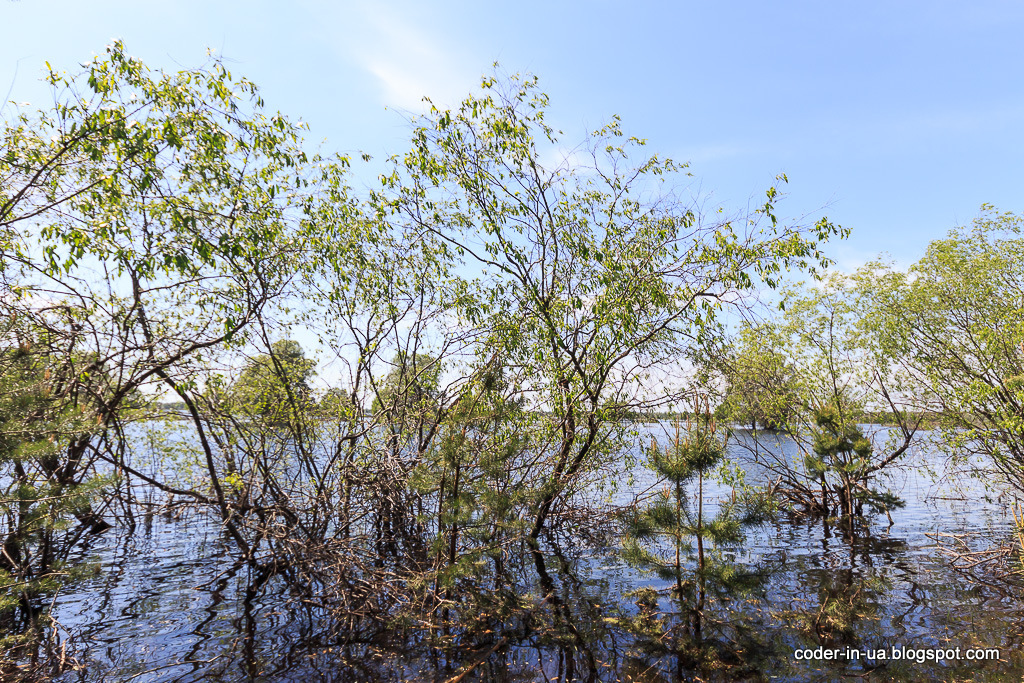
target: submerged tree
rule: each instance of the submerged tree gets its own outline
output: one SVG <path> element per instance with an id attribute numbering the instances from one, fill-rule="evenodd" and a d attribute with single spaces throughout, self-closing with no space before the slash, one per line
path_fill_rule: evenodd
<path id="1" fill-rule="evenodd" d="M 884 353 L 902 360 L 913 388 L 915 410 L 938 417 L 942 437 L 937 444 L 960 456 L 973 453 L 985 456 L 1003 480 L 1019 490 L 1024 490 L 1024 285 L 1024 217 L 985 205 L 973 225 L 952 231 L 946 238 L 931 242 L 924 257 L 904 272 L 879 263 L 863 274 L 873 282 L 873 318 L 882 334 Z"/>
<path id="2" fill-rule="evenodd" d="M 673 200 L 673 184 L 688 175 L 682 165 L 645 153 L 643 141 L 624 134 L 617 119 L 596 132 L 569 157 L 545 161 L 557 149 L 558 135 L 545 121 L 548 100 L 532 77 L 484 80 L 483 90 L 453 110 L 434 109 L 416 124 L 412 151 L 398 162 L 375 201 L 387 220 L 404 226 L 419 240 L 432 240 L 433 252 L 485 274 L 481 279 L 467 280 L 453 304 L 461 319 L 486 330 L 482 335 L 515 374 L 509 378 L 548 419 L 535 423 L 537 442 L 547 444 L 533 462 L 536 493 L 524 514 L 533 519 L 528 536 L 534 548 L 560 502 L 622 447 L 620 418 L 634 411 L 671 403 L 679 396 L 642 389 L 651 374 L 677 367 L 686 349 L 715 334 L 717 312 L 757 284 L 774 285 L 782 269 L 812 269 L 827 263 L 818 244 L 842 231 L 824 219 L 812 227 L 787 226 L 776 218 L 777 188 L 768 189 L 766 203 L 752 214 L 731 220 L 715 220 Z"/>
<path id="3" fill-rule="evenodd" d="M 804 463 L 809 474 L 820 479 L 822 496 L 821 507 L 826 516 L 835 511 L 848 523 L 855 517 L 863 516 L 865 503 L 873 512 L 889 515 L 889 511 L 903 506 L 903 502 L 890 492 L 877 490 L 870 480 L 871 475 L 881 469 L 873 457 L 874 446 L 865 436 L 861 428 L 843 416 L 841 412 L 833 406 L 826 406 L 815 411 L 815 426 L 812 453 L 805 454 Z M 834 499 L 839 505 L 832 505 Z"/>
<path id="4" fill-rule="evenodd" d="M 46 80 L 55 93 L 53 107 L 35 114 L 18 113 L 5 120 L 0 131 L 0 319 L 14 321 L 22 338 L 5 329 L 3 348 L 8 400 L 32 400 L 30 429 L 7 426 L 14 434 L 0 463 L 0 481 L 15 483 L 1 510 L 11 525 L 5 532 L 10 569 L 33 572 L 83 541 L 85 534 L 121 520 L 130 528 L 139 504 L 134 494 L 143 486 L 207 507 L 219 516 L 243 556 L 251 552 L 250 540 L 238 528 L 231 491 L 221 481 L 231 470 L 208 437 L 197 380 L 217 353 L 240 343 L 288 285 L 296 246 L 286 208 L 294 205 L 305 175 L 297 128 L 279 116 L 265 116 L 259 95 L 250 82 L 233 79 L 221 63 L 175 73 L 153 72 L 115 43 L 75 75 L 47 69 Z M 141 465 L 132 434 L 141 398 L 167 391 L 186 403 L 200 456 L 194 461 L 205 475 L 201 482 L 183 487 Z M 117 494 L 117 505 L 94 504 L 106 474 L 108 496 Z M 27 358 L 15 361 L 21 342 L 32 342 Z"/>
<path id="5" fill-rule="evenodd" d="M 860 274 L 851 277 L 834 274 L 805 289 L 790 289 L 786 295 L 784 312 L 741 335 L 741 350 L 752 337 L 770 340 L 773 346 L 786 346 L 793 382 L 762 382 L 759 404 L 773 407 L 803 457 L 794 459 L 776 437 L 755 432 L 736 436 L 736 446 L 747 448 L 755 461 L 764 469 L 778 498 L 797 512 L 828 518 L 838 515 L 847 525 L 867 512 L 887 513 L 901 504 L 883 485 L 885 474 L 909 452 L 924 416 L 911 410 L 910 381 L 900 359 L 884 352 L 882 330 L 873 314 L 872 279 Z M 858 425 L 871 419 L 882 419 L 887 425 L 865 433 Z"/>
<path id="6" fill-rule="evenodd" d="M 708 640 L 706 630 L 709 591 L 714 595 L 734 597 L 756 585 L 756 574 L 726 559 L 723 551 L 740 545 L 744 539 L 743 527 L 759 523 L 766 509 L 764 499 L 750 495 L 715 502 L 718 511 L 712 516 L 705 512 L 705 481 L 725 457 L 726 440 L 720 435 L 708 411 L 701 415 L 698 408 L 696 420 L 683 427 L 678 419 L 675 423 L 675 434 L 666 447 L 653 440 L 648 455 L 648 466 L 667 483 L 662 496 L 653 503 L 632 511 L 625 517 L 624 559 L 633 565 L 654 571 L 662 578 L 673 582 L 672 594 L 685 618 L 684 638 L 675 632 L 671 649 L 681 655 L 685 654 L 689 665 L 700 667 L 715 661 L 726 644 L 715 639 Z M 668 555 L 652 548 L 661 539 L 668 541 Z"/>
<path id="7" fill-rule="evenodd" d="M 110 398 L 110 378 L 96 358 L 60 354 L 60 343 L 39 330 L 19 328 L 16 320 L 6 319 L 0 349 L 0 654 L 12 646 L 54 646 L 44 635 L 48 618 L 38 602 L 80 573 L 66 562 L 86 534 L 102 532 L 111 526 L 103 517 L 116 478 L 93 470 L 102 441 L 98 417 L 103 400 Z"/>

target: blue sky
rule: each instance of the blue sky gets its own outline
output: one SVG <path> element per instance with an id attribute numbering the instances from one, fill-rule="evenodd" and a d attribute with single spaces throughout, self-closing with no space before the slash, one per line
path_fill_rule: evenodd
<path id="1" fill-rule="evenodd" d="M 0 0 L 0 95 L 11 89 L 9 99 L 45 106 L 49 94 L 38 81 L 44 60 L 71 72 L 116 37 L 152 67 L 168 69 L 201 65 L 208 47 L 223 55 L 232 71 L 259 84 L 268 105 L 309 123 L 313 141 L 325 139 L 324 151 L 366 151 L 379 158 L 405 150 L 409 127 L 401 112 L 419 110 L 422 94 L 453 105 L 499 60 L 504 70 L 534 72 L 552 99 L 550 119 L 570 144 L 619 113 L 625 132 L 648 139 L 651 150 L 691 164 L 695 190 L 734 210 L 759 199 L 776 174 L 786 173 L 790 180 L 782 212 L 793 217 L 824 214 L 854 231 L 848 242 L 828 249 L 847 270 L 885 250 L 905 265 L 919 257 L 928 241 L 975 217 L 982 202 L 1024 212 L 1024 2 L 750 3 L 386 2 L 170 2 Z M 372 172 L 353 182 L 372 184 Z"/>

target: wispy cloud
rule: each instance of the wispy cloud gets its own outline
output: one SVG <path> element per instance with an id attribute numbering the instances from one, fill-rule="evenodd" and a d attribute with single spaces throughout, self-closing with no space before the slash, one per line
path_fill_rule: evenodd
<path id="1" fill-rule="evenodd" d="M 347 50 L 351 58 L 376 79 L 384 104 L 414 112 L 424 111 L 423 97 L 428 96 L 438 105 L 452 106 L 462 99 L 477 82 L 480 66 L 477 60 L 463 53 L 456 42 L 443 40 L 443 34 L 415 21 L 423 9 L 415 7 L 408 13 L 400 13 L 374 2 L 354 4 L 352 20 L 358 25 L 357 38 L 347 42 Z"/>

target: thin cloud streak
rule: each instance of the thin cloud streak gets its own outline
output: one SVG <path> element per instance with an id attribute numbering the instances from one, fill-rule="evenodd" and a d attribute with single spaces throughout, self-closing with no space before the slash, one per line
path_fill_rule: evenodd
<path id="1" fill-rule="evenodd" d="M 349 43 L 347 49 L 352 59 L 377 81 L 385 105 L 420 113 L 428 107 L 422 100 L 427 95 L 439 106 L 453 106 L 477 83 L 479 75 L 465 66 L 483 62 L 468 55 L 461 55 L 440 37 L 440 33 L 413 25 L 414 16 L 403 16 L 373 3 L 367 3 L 355 7 L 357 23 L 362 24 L 358 39 Z"/>

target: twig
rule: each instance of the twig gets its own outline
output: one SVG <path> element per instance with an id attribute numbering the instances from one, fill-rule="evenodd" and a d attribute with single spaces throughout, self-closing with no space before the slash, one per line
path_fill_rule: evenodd
<path id="1" fill-rule="evenodd" d="M 506 645 L 509 641 L 508 637 L 502 637 L 485 653 L 479 658 L 474 663 L 457 675 L 447 680 L 446 683 L 459 683 L 482 663 L 484 662 L 495 652 Z"/>

